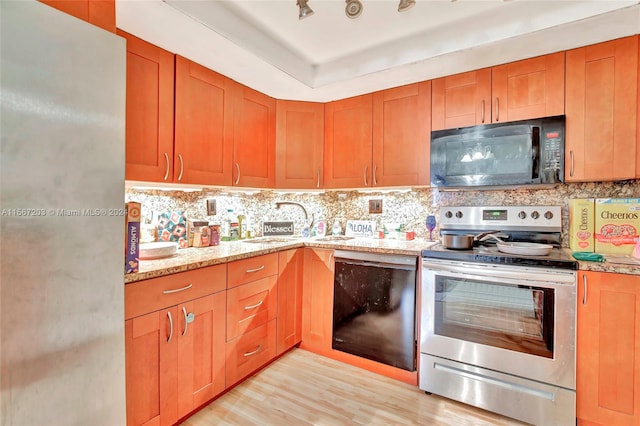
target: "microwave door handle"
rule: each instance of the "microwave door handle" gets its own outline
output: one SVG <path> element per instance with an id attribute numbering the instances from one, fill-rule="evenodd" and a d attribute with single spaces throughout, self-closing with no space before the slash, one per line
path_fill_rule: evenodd
<path id="1" fill-rule="evenodd" d="M 540 155 L 540 138 L 541 128 L 537 126 L 533 126 L 531 129 L 531 145 L 532 153 L 531 157 L 532 165 L 532 179 L 540 179 L 540 164 L 541 160 Z"/>

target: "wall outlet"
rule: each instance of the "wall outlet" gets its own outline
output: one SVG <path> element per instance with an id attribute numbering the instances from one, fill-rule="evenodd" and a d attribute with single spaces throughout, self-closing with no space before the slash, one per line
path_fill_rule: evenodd
<path id="1" fill-rule="evenodd" d="M 382 199 L 372 199 L 370 200 L 369 201 L 369 213 L 372 214 L 381 214 L 382 212 Z"/>
<path id="2" fill-rule="evenodd" d="M 211 216 L 216 215 L 216 200 L 214 199 L 207 199 L 206 201 L 207 215 Z"/>

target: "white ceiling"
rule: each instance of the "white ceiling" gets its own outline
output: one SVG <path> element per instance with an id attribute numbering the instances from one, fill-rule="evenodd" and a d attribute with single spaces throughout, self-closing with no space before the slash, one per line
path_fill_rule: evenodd
<path id="1" fill-rule="evenodd" d="M 414 7 L 402 13 L 397 12 L 398 0 L 362 0 L 363 10 L 361 17 L 350 19 L 344 15 L 345 2 L 340 0 L 308 0 L 315 14 L 299 21 L 296 0 L 116 0 L 117 27 L 173 52 L 180 54 L 246 85 L 276 98 L 324 102 L 438 77 L 595 43 L 640 32 L 640 5 L 638 0 L 554 1 L 532 0 L 417 0 Z"/>

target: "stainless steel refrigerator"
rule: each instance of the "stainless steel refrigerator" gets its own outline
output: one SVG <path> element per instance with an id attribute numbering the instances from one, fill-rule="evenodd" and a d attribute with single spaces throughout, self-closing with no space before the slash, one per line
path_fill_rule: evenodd
<path id="1" fill-rule="evenodd" d="M 121 211 L 124 199 L 124 137 L 126 50 L 125 41 L 119 37 L 33 0 L 1 0 L 0 5 L 0 136 L 0 185 L 1 191 L 0 242 L 0 303 L 1 425 L 125 425 L 124 293 L 124 219 Z"/>

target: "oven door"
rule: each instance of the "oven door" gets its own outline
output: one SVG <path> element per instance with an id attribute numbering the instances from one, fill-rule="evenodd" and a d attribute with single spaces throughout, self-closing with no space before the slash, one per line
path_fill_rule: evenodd
<path id="1" fill-rule="evenodd" d="M 420 348 L 423 353 L 556 385 L 575 390 L 575 333 L 576 273 L 568 270 L 443 261 L 424 258 L 422 270 L 421 337 Z"/>

